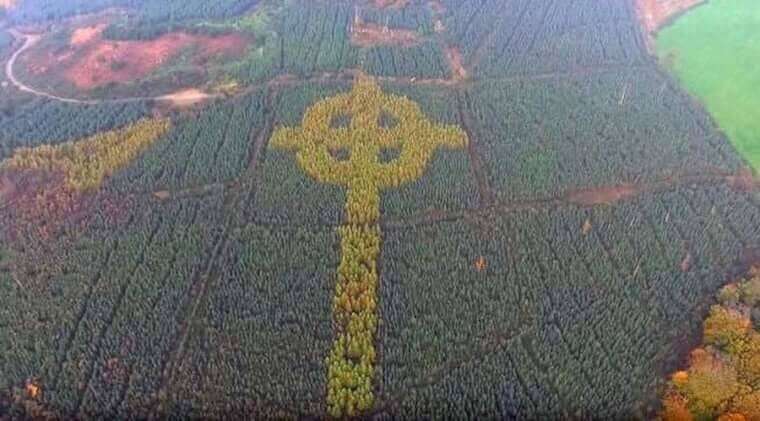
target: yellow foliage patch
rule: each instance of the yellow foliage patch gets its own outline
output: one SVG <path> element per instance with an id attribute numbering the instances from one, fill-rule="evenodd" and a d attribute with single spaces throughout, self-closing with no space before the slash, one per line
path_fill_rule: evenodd
<path id="1" fill-rule="evenodd" d="M 378 278 L 376 267 L 376 260 L 380 250 L 380 230 L 375 226 L 349 226 L 339 228 L 342 254 L 338 272 L 338 279 L 334 301 L 334 317 L 337 327 L 337 336 L 327 360 L 328 370 L 328 408 L 331 415 L 337 417 L 344 415 L 352 416 L 361 411 L 369 409 L 374 401 L 372 386 L 376 359 L 375 348 L 375 339 L 378 323 L 376 309 Z"/>
<path id="2" fill-rule="evenodd" d="M 274 133 L 271 142 L 272 147 L 294 150 L 300 165 L 304 171 L 319 182 L 338 185 L 347 189 L 346 215 L 350 224 L 374 223 L 379 216 L 379 190 L 395 188 L 419 178 L 423 173 L 435 150 L 440 147 L 455 148 L 464 148 L 468 141 L 466 134 L 457 126 L 438 126 L 426 119 L 417 104 L 404 97 L 385 94 L 372 79 L 360 79 L 351 92 L 321 100 L 310 107 L 303 118 L 302 126 L 297 128 L 279 128 Z M 379 156 L 382 150 L 401 148 L 398 158 L 390 162 L 381 162 Z M 352 119 L 348 127 L 332 127 L 333 118 L 347 116 Z M 387 115 L 398 121 L 394 127 L 381 127 L 378 123 L 382 115 Z M 335 151 L 345 151 L 349 153 L 348 159 L 342 160 L 335 157 Z"/>
<path id="3" fill-rule="evenodd" d="M 373 79 L 359 79 L 351 92 L 318 101 L 305 112 L 301 127 L 276 129 L 271 140 L 271 147 L 293 150 L 302 169 L 318 182 L 338 185 L 348 190 L 345 211 L 348 224 L 338 229 L 341 240 L 341 260 L 338 270 L 333 312 L 336 334 L 331 351 L 327 357 L 327 410 L 332 417 L 354 416 L 371 408 L 374 402 L 373 381 L 376 369 L 377 297 L 378 280 L 376 259 L 380 251 L 379 207 L 381 190 L 398 187 L 421 176 L 438 147 L 464 148 L 469 140 L 459 127 L 436 125 L 425 119 L 417 104 L 404 97 L 384 94 Z M 379 158 L 385 150 L 399 150 L 398 158 L 385 162 Z M 342 117 L 350 117 L 348 127 L 334 127 L 333 122 Z M 396 124 L 385 128 L 379 121 L 385 116 Z"/>
<path id="4" fill-rule="evenodd" d="M 704 325 L 704 333 L 703 342 L 726 350 L 733 354 L 738 354 L 742 352 L 745 345 L 746 337 L 751 325 L 750 321 L 740 313 L 735 310 L 716 305 L 711 308 L 710 314 Z"/>
<path id="5" fill-rule="evenodd" d="M 716 359 L 708 352 L 698 354 L 699 358 L 692 357 L 692 365 L 688 371 L 688 381 L 682 387 L 689 401 L 697 401 L 702 403 L 710 409 L 716 409 L 719 405 L 728 400 L 738 392 L 740 385 L 737 379 L 737 374 L 734 368 Z"/>
<path id="6" fill-rule="evenodd" d="M 757 271 L 752 271 L 754 279 L 723 289 L 719 295 L 724 304 L 713 306 L 704 324 L 704 342 L 707 348 L 698 348 L 691 353 L 689 370 L 676 372 L 672 376 L 669 389 L 663 400 L 662 419 L 666 420 L 716 418 L 723 421 L 760 420 L 760 333 L 754 329 L 747 315 L 751 309 L 748 303 L 756 304 L 753 294 L 749 294 L 750 299 L 746 301 L 745 291 L 755 288 L 757 281 Z M 736 291 L 741 293 L 740 301 L 737 296 Z"/>
<path id="7" fill-rule="evenodd" d="M 755 420 L 760 419 L 760 391 L 757 391 L 739 396 L 732 402 L 731 411 L 741 415 L 746 419 Z"/>
<path id="8" fill-rule="evenodd" d="M 74 191 L 86 191 L 100 187 L 105 178 L 125 166 L 141 153 L 157 141 L 169 128 L 169 122 L 165 120 L 151 120 L 145 119 L 125 128 L 97 134 L 79 141 L 69 142 L 54 146 L 46 145 L 33 148 L 20 148 L 15 151 L 14 155 L 0 164 L 0 169 L 11 169 L 22 170 L 26 169 L 59 172 L 64 175 L 67 186 Z"/>

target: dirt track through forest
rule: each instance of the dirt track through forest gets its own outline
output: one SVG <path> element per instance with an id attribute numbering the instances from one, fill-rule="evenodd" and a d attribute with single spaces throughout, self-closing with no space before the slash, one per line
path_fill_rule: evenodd
<path id="1" fill-rule="evenodd" d="M 439 210 L 424 213 L 405 218 L 386 218 L 381 221 L 381 227 L 393 229 L 407 229 L 412 227 L 487 215 L 491 213 L 507 213 L 516 211 L 567 206 L 592 207 L 598 206 L 611 205 L 620 201 L 632 199 L 645 194 L 671 191 L 680 188 L 688 188 L 695 189 L 701 187 L 724 185 L 739 190 L 760 190 L 760 182 L 756 181 L 749 187 L 744 181 L 746 175 L 742 172 L 737 174 L 722 173 L 706 174 L 685 174 L 643 183 L 631 183 L 566 190 L 560 194 L 498 203 L 469 210 L 449 212 L 443 212 Z"/>

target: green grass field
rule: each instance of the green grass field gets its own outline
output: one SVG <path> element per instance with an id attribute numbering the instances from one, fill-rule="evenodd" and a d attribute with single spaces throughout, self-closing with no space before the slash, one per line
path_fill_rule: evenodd
<path id="1" fill-rule="evenodd" d="M 658 34 L 657 39 L 658 54 L 663 58 L 671 57 L 674 72 L 691 93 L 701 98 L 709 111 L 742 155 L 749 161 L 756 171 L 760 169 L 760 65 L 760 8 L 755 0 L 713 0 L 688 12 Z"/>

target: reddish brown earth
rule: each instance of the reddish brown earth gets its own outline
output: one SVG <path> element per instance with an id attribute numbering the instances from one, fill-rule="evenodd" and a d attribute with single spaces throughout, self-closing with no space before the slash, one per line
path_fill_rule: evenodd
<path id="1" fill-rule="evenodd" d="M 655 32 L 671 18 L 688 9 L 706 2 L 706 0 L 637 0 L 637 7 L 640 19 L 645 28 L 650 32 Z"/>
<path id="2" fill-rule="evenodd" d="M 585 206 L 589 206 L 613 203 L 638 194 L 639 190 L 633 185 L 624 184 L 624 185 L 605 187 L 589 190 L 582 191 L 570 194 L 567 199 L 568 202 L 578 204 Z"/>
<path id="3" fill-rule="evenodd" d="M 407 6 L 408 0 L 371 0 L 370 2 L 374 7 L 381 8 L 394 8 L 401 9 Z"/>
<path id="4" fill-rule="evenodd" d="M 754 177 L 751 169 L 747 168 L 741 170 L 737 175 L 729 177 L 732 188 L 739 191 L 749 191 L 754 190 L 759 183 Z"/>
<path id="5" fill-rule="evenodd" d="M 459 81 L 465 80 L 467 77 L 467 71 L 464 66 L 462 57 L 460 52 L 457 48 L 453 47 L 446 48 L 447 58 L 450 67 L 452 71 L 454 80 Z"/>
<path id="6" fill-rule="evenodd" d="M 407 47 L 416 45 L 419 41 L 417 32 L 411 30 L 388 28 L 376 24 L 357 21 L 352 25 L 351 38 L 353 44 L 362 47 L 369 47 L 377 45 L 393 45 Z"/>
<path id="7" fill-rule="evenodd" d="M 101 33 L 107 25 L 102 23 L 94 25 L 82 27 L 75 30 L 73 32 L 70 39 L 70 44 L 73 46 L 80 46 L 88 43 L 94 40 L 99 37 Z"/>
<path id="8" fill-rule="evenodd" d="M 100 23 L 75 29 L 67 48 L 51 51 L 32 53 L 27 61 L 31 71 L 37 74 L 50 73 L 52 77 L 62 75 L 65 80 L 80 89 L 87 90 L 113 82 L 126 82 L 140 79 L 161 67 L 182 50 L 191 48 L 198 53 L 192 58 L 196 64 L 203 64 L 209 59 L 218 55 L 233 56 L 240 56 L 249 45 L 250 40 L 242 35 L 234 34 L 213 37 L 194 35 L 181 32 L 169 33 L 153 40 L 143 41 L 111 41 L 102 39 L 102 32 L 106 25 Z"/>

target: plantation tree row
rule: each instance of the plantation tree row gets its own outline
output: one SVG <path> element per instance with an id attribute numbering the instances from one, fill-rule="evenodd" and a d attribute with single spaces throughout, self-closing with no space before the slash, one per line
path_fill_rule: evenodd
<path id="1" fill-rule="evenodd" d="M 43 145 L 32 148 L 23 147 L 16 149 L 11 157 L 0 162 L 0 171 L 41 171 L 63 176 L 65 184 L 72 191 L 96 190 L 101 186 L 105 178 L 129 164 L 132 160 L 149 147 L 161 136 L 169 130 L 170 124 L 168 120 L 152 119 L 144 119 L 122 129 L 99 133 L 88 138 L 63 143 L 56 145 Z"/>
<path id="2" fill-rule="evenodd" d="M 760 375 L 760 335 L 758 331 L 760 292 L 760 268 L 754 267 L 747 279 L 726 285 L 717 295 L 720 304 L 712 306 L 703 326 L 703 338 L 701 346 L 690 352 L 688 368 L 674 372 L 663 396 L 662 420 L 670 421 L 686 417 L 753 418 L 760 416 L 760 391 L 757 386 Z"/>
<path id="3" fill-rule="evenodd" d="M 243 224 L 247 221 L 246 215 L 254 215 L 257 221 L 281 224 L 307 220 L 311 215 L 318 222 L 336 225 L 342 222 L 343 205 L 345 201 L 345 194 L 339 187 L 315 182 L 299 168 L 295 155 L 288 151 L 267 147 L 263 157 L 258 166 L 254 186 L 250 186 L 238 212 Z M 278 127 L 299 125 L 308 107 L 322 98 L 332 96 L 350 89 L 350 83 L 330 82 L 325 84 L 310 83 L 279 91 L 274 103 L 274 126 Z M 291 204 L 283 207 L 284 202 Z"/>
<path id="4" fill-rule="evenodd" d="M 4 30 L 0 30 L 0 54 L 4 54 L 6 49 L 10 47 L 11 46 L 13 41 L 13 37 L 6 31 Z M 0 18 L 2 15 L 0 11 L 0 13 Z"/>
<path id="5" fill-rule="evenodd" d="M 675 174 L 708 174 L 716 171 L 733 172 L 746 165 L 734 149 L 712 126 L 707 116 L 695 110 L 690 101 L 672 89 L 656 71 L 640 69 L 635 75 L 625 71 L 544 81 L 500 82 L 484 82 L 467 91 L 467 105 L 474 124 L 473 131 L 491 183 L 504 201 L 524 197 L 542 197 L 571 189 L 660 179 Z"/>
<path id="6" fill-rule="evenodd" d="M 366 72 L 373 75 L 399 77 L 412 77 L 434 79 L 449 79 L 451 72 L 445 54 L 439 43 L 431 40 L 425 40 L 418 45 L 411 47 L 403 48 L 392 46 L 377 46 L 371 47 L 364 51 L 363 67 Z"/>
<path id="7" fill-rule="evenodd" d="M 178 416 L 199 416 L 243 413 L 243 408 L 261 417 L 272 417 L 280 409 L 315 414 L 325 414 L 326 369 L 325 360 L 333 340 L 332 306 L 335 287 L 335 273 L 339 263 L 337 233 L 330 229 L 275 230 L 254 226 L 245 226 L 232 240 L 219 265 L 223 269 L 197 319 L 204 322 L 197 334 L 191 337 L 175 383 L 170 388 L 170 407 Z"/>
<path id="8" fill-rule="evenodd" d="M 338 269 L 333 311 L 335 338 L 327 359 L 327 409 L 331 417 L 355 416 L 371 409 L 375 401 L 375 379 L 377 354 L 375 346 L 379 322 L 377 316 L 377 257 L 380 253 L 381 233 L 379 226 L 381 191 L 392 190 L 418 179 L 425 171 L 435 151 L 439 149 L 457 150 L 466 148 L 468 141 L 466 133 L 456 125 L 438 125 L 426 119 L 418 104 L 405 97 L 384 93 L 374 79 L 361 77 L 356 80 L 350 92 L 324 98 L 307 108 L 300 126 L 275 128 L 270 141 L 270 148 L 287 150 L 295 154 L 302 170 L 319 183 L 336 185 L 345 190 L 344 224 L 337 229 L 341 240 L 341 262 Z M 396 154 L 389 154 L 389 149 L 397 150 Z"/>
<path id="9" fill-rule="evenodd" d="M 692 328 L 703 297 L 716 291 L 746 242 L 759 239 L 760 209 L 746 194 L 718 187 L 651 194 L 611 206 L 588 209 L 569 207 L 497 214 L 410 229 L 385 229 L 380 263 L 378 357 L 377 406 L 394 397 L 390 416 L 412 417 L 451 414 L 483 416 L 498 408 L 500 416 L 517 419 L 531 414 L 624 415 L 632 412 L 637 401 L 650 398 L 660 373 L 675 368 L 682 333 Z M 333 340 L 332 309 L 338 263 L 337 236 L 332 228 L 281 228 L 245 225 L 230 231 L 231 239 L 219 258 L 204 300 L 195 300 L 212 250 L 221 238 L 221 196 L 164 204 L 134 203 L 131 223 L 112 226 L 96 220 L 66 248 L 58 247 L 49 268 L 25 280 L 36 299 L 29 302 L 13 284 L 0 284 L 6 298 L 32 304 L 27 322 L 5 321 L 3 373 L 6 380 L 40 376 L 45 401 L 64 409 L 85 415 L 134 413 L 137 408 L 162 408 L 177 414 L 204 416 L 255 410 L 261 416 L 288 413 L 326 414 L 326 356 Z M 182 354 L 175 348 L 190 302 L 199 302 Z M 437 380 L 409 395 L 406 390 L 431 376 Z M 168 366 L 173 380 L 155 397 Z M 724 208 L 725 203 L 737 204 L 741 213 Z M 682 264 L 687 253 L 691 262 L 686 271 Z"/>
<path id="10" fill-rule="evenodd" d="M 241 175 L 247 165 L 255 134 L 264 128 L 265 104 L 265 93 L 259 92 L 227 102 L 214 104 L 205 108 L 196 115 L 187 116 L 176 121 L 173 129 L 127 168 L 108 181 L 106 188 L 115 193 L 167 189 L 179 189 L 229 181 Z"/>
<path id="11" fill-rule="evenodd" d="M 165 205 L 146 203 L 131 203 L 129 221 L 114 226 L 109 218 L 93 221 L 86 230 L 61 241 L 72 241 L 68 248 L 55 248 L 45 268 L 35 269 L 31 259 L 26 260 L 31 276 L 24 276 L 25 288 L 4 292 L 4 302 L 30 303 L 26 294 L 34 295 L 35 301 L 29 311 L 36 316 L 29 321 L 30 326 L 9 320 L 2 322 L 4 337 L 10 340 L 0 370 L 1 378 L 16 382 L 20 379 L 36 378 L 45 391 L 45 404 L 65 414 L 84 416 L 134 416 L 138 410 L 154 411 L 164 368 L 168 366 L 193 297 L 194 289 L 218 239 L 221 197 L 211 197 L 200 201 L 180 201 Z"/>
<path id="12" fill-rule="evenodd" d="M 573 69 L 623 63 L 627 64 L 643 62 L 645 55 L 637 20 L 627 0 L 618 0 L 601 3 L 586 0 L 566 2 L 510 0 L 506 6 L 503 1 L 488 0 L 483 2 L 469 2 L 443 1 L 447 11 L 445 18 L 447 32 L 452 43 L 460 48 L 467 62 L 476 62 L 476 74 L 486 77 L 496 77 L 508 74 L 530 74 L 538 72 L 568 71 Z M 492 28 L 507 28 L 496 31 Z"/>
<path id="13" fill-rule="evenodd" d="M 382 360 L 386 397 L 402 404 L 391 407 L 387 416 L 432 418 L 449 414 L 461 417 L 494 416 L 517 419 L 533 416 L 623 417 L 635 412 L 637 403 L 651 399 L 662 372 L 680 362 L 675 351 L 698 317 L 703 296 L 715 292 L 724 281 L 722 276 L 739 257 L 745 238 L 737 238 L 730 229 L 740 224 L 724 208 L 714 209 L 713 202 L 748 203 L 745 195 L 723 188 L 692 192 L 688 190 L 649 195 L 613 206 L 585 210 L 569 207 L 537 211 L 522 211 L 463 222 L 446 223 L 410 230 L 386 232 L 381 273 Z M 757 239 L 760 209 L 753 207 L 750 213 L 755 225 L 745 226 Z M 440 372 L 437 382 L 408 394 L 411 387 Z M 692 265 L 685 271 L 681 265 L 689 252 Z M 590 220 L 591 230 L 581 228 Z"/>
<path id="14" fill-rule="evenodd" d="M 251 192 L 253 200 L 243 201 L 250 211 L 240 210 L 263 223 L 286 224 L 340 224 L 342 220 L 345 193 L 334 186 L 318 183 L 301 171 L 294 171 L 298 166 L 297 160 L 293 154 L 270 147 L 258 167 L 255 182 L 255 194 Z M 458 210 L 477 207 L 478 193 L 471 173 L 470 160 L 466 151 L 440 149 L 435 152 L 424 173 L 417 179 L 399 187 L 381 192 L 380 213 L 386 217 L 408 217 L 431 209 Z M 403 88 L 387 84 L 382 87 L 383 91 L 408 97 L 419 105 L 426 118 L 438 124 L 461 125 L 457 108 L 457 96 L 450 91 L 431 87 Z M 334 84 L 305 84 L 282 92 L 276 106 L 275 126 L 298 126 L 307 107 L 320 98 L 332 96 L 349 88 L 347 84 L 338 83 Z"/>
<path id="15" fill-rule="evenodd" d="M 432 34 L 435 28 L 433 23 L 432 10 L 427 2 L 420 0 L 415 0 L 407 3 L 405 7 L 401 8 L 385 8 L 379 9 L 375 7 L 369 6 L 362 8 L 360 12 L 360 17 L 364 22 L 392 28 L 400 28 L 414 30 L 424 34 Z"/>
<path id="16" fill-rule="evenodd" d="M 10 21 L 21 24 L 50 20 L 56 20 L 76 15 L 96 12 L 110 8 L 127 8 L 135 12 L 135 20 L 141 21 L 168 22 L 204 18 L 222 18 L 240 15 L 253 6 L 259 0 L 224 0 L 213 2 L 208 2 L 201 0 L 173 0 L 157 2 L 146 0 L 73 0 L 65 2 L 54 0 L 25 0 L 18 3 L 9 13 Z"/>
<path id="17" fill-rule="evenodd" d="M 348 3 L 298 3 L 295 7 L 287 9 L 277 28 L 280 39 L 280 44 L 277 53 L 280 57 L 278 73 L 301 75 L 322 72 L 335 72 L 348 67 L 355 67 L 358 61 L 358 51 L 350 42 L 350 36 L 348 29 L 353 18 L 353 9 Z"/>
<path id="18" fill-rule="evenodd" d="M 124 104 L 109 104 L 89 105 L 69 104 L 43 99 L 34 99 L 19 105 L 15 103 L 0 103 L 0 128 L 0 160 L 9 157 L 17 147 L 33 147 L 45 144 L 56 144 L 89 136 L 102 132 L 127 125 L 149 115 L 148 103 L 140 102 Z M 39 124 L 40 120 L 46 124 Z"/>

